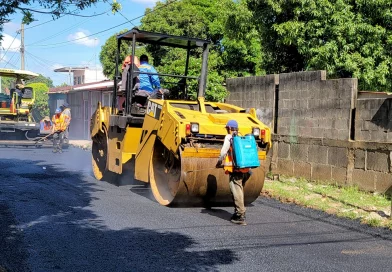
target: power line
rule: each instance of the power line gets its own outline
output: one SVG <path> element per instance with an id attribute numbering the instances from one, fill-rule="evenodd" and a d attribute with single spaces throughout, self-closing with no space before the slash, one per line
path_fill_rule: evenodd
<path id="1" fill-rule="evenodd" d="M 124 15 L 118 10 L 117 12 L 130 23 L 136 27 L 136 25 Z M 108 3 L 106 4 L 112 5 L 110 3 L 105 0 L 102 2 Z"/>
<path id="2" fill-rule="evenodd" d="M 13 63 L 10 62 L 12 58 L 15 54 L 13 54 L 13 55 L 10 59 L 5 66 L 6 67 L 8 65 L 10 65 L 17 69 L 19 69 L 21 68 L 15 65 L 19 62 L 20 58 L 19 54 Z"/>
<path id="3" fill-rule="evenodd" d="M 14 42 L 17 36 L 20 32 L 18 31 L 17 30 L 16 34 L 13 39 L 8 48 L 4 54 L 1 58 L 0 61 L 2 61 L 8 51 Z"/>
<path id="4" fill-rule="evenodd" d="M 32 61 L 33 60 L 40 66 L 44 66 L 48 68 L 50 70 L 52 70 L 52 67 L 51 67 L 43 61 L 42 61 L 38 58 L 32 54 L 26 51 L 27 54 L 32 57 Z"/>
<path id="5" fill-rule="evenodd" d="M 84 20 L 75 24 L 52 35 L 37 41 L 30 44 L 27 46 L 30 46 L 38 43 L 41 42 L 48 40 L 57 36 L 69 30 L 73 29 L 73 28 L 82 24 L 89 20 L 91 18 L 88 18 Z"/>
<path id="6" fill-rule="evenodd" d="M 30 46 L 36 44 L 40 42 L 43 42 L 50 39 L 55 37 L 69 30 L 86 22 L 92 18 L 88 18 L 84 20 L 75 24 L 52 35 L 37 41 L 32 43 L 26 46 Z M 110 11 L 110 9 L 106 11 L 105 12 L 100 14 L 101 15 L 106 13 Z"/>
<path id="7" fill-rule="evenodd" d="M 14 56 L 16 52 L 14 52 L 14 53 L 10 58 L 5 65 L 5 67 L 9 64 L 11 60 Z"/>
<path id="8" fill-rule="evenodd" d="M 47 65 L 46 60 L 38 57 L 34 55 L 29 52 L 26 52 L 36 64 L 41 67 L 45 69 L 46 69 L 51 72 L 53 71 L 53 67 L 49 67 L 51 66 Z M 59 74 L 54 77 L 60 78 L 61 76 L 61 80 L 65 80 L 63 79 L 66 78 L 65 81 L 69 80 L 68 79 L 68 75 L 63 76 Z M 52 79 L 54 78 L 52 77 L 51 77 Z"/>
<path id="9" fill-rule="evenodd" d="M 88 38 L 88 37 L 95 36 L 98 34 L 103 33 L 110 30 L 120 26 L 123 25 L 127 24 L 129 22 L 125 22 L 125 23 L 120 24 L 105 30 L 101 31 L 85 36 L 81 38 L 74 39 L 69 41 L 56 43 L 43 45 L 35 45 L 33 46 L 40 47 L 52 47 L 58 45 L 67 44 L 76 41 Z"/>
<path id="10" fill-rule="evenodd" d="M 156 9 L 146 13 L 145 14 L 134 18 L 125 22 L 109 28 L 92 34 L 86 36 L 81 38 L 74 39 L 69 41 L 56 43 L 43 45 L 36 45 L 34 46 L 41 47 L 52 47 L 58 45 L 67 44 L 76 41 L 88 38 L 88 37 L 95 36 L 98 34 L 100 34 L 108 31 L 118 27 L 126 24 L 131 21 L 134 21 L 143 17 L 148 14 L 150 14 L 156 11 L 156 10 L 164 8 L 178 1 L 179 0 L 173 0 L 172 2 L 168 2 L 168 3 Z"/>
<path id="11" fill-rule="evenodd" d="M 51 11 L 42 11 L 29 8 L 25 8 L 15 7 L 15 8 L 20 10 L 23 11 L 29 11 L 37 13 L 45 14 L 60 15 L 60 14 L 64 15 L 68 15 L 80 17 L 94 17 L 102 15 L 106 13 L 106 11 L 102 13 L 98 14 L 88 15 L 84 15 L 76 14 L 72 12 L 67 12 Z"/>
<path id="12" fill-rule="evenodd" d="M 35 55 L 30 52 L 25 51 L 29 54 L 29 55 L 40 61 L 45 65 L 47 65 L 47 63 L 54 64 L 52 65 L 57 64 L 57 62 L 48 60 L 41 57 L 39 57 Z M 67 64 L 67 66 L 74 66 L 74 65 L 76 66 L 77 64 Z M 52 67 L 49 68 L 52 69 Z"/>
<path id="13" fill-rule="evenodd" d="M 52 22 L 61 18 L 67 15 L 65 15 L 64 13 L 64 15 L 57 17 L 59 18 L 49 20 L 36 25 L 30 26 L 31 27 L 26 27 L 25 30 L 37 27 L 47 23 Z M 77 10 L 79 9 L 74 10 L 73 12 Z"/>
<path id="14" fill-rule="evenodd" d="M 54 21 L 59 19 L 65 16 L 70 15 L 68 14 L 63 14 L 61 15 L 55 19 L 53 19 L 43 22 L 39 24 L 28 27 L 25 28 L 25 30 L 37 27 Z M 108 10 L 107 11 L 100 14 L 93 15 L 90 17 L 94 17 L 102 15 L 110 11 L 110 9 Z M 74 13 L 74 12 L 79 10 L 79 8 L 76 9 L 70 12 L 73 13 Z M 104 0 L 103 2 L 105 2 Z"/>
<path id="15" fill-rule="evenodd" d="M 8 65 L 9 65 L 15 68 L 16 69 L 18 69 L 18 67 L 11 63 L 7 63 L 9 64 L 6 64 L 5 69 L 7 66 Z"/>

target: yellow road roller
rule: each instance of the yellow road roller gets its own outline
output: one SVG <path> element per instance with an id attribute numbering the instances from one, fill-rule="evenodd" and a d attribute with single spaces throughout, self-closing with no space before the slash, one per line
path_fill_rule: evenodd
<path id="1" fill-rule="evenodd" d="M 35 92 L 33 88 L 24 86 L 24 80 L 32 79 L 39 76 L 38 74 L 25 70 L 19 70 L 4 68 L 0 68 L 0 84 L 1 82 L 1 78 L 8 78 L 12 79 L 9 86 L 3 83 L 3 88 L 8 90 L 2 93 L 0 89 L 0 139 L 1 143 L 8 141 L 10 143 L 28 139 L 28 137 L 35 137 L 39 134 L 40 127 L 39 123 L 35 122 L 32 113 L 32 109 L 35 102 Z"/>
<path id="2" fill-rule="evenodd" d="M 252 202 L 260 195 L 264 182 L 265 172 L 264 165 L 266 154 L 271 145 L 271 129 L 258 120 L 255 109 L 246 110 L 230 104 L 205 101 L 204 97 L 207 81 L 207 66 L 209 41 L 200 39 L 147 32 L 135 28 L 117 36 L 116 75 L 114 81 L 114 93 L 111 107 L 104 107 L 99 103 L 91 119 L 92 155 L 92 166 L 95 177 L 99 180 L 104 180 L 114 176 L 109 173 L 123 174 L 123 166 L 127 163 L 134 163 L 134 179 L 150 184 L 154 196 L 158 203 L 167 206 L 232 206 L 232 199 L 229 187 L 229 179 L 222 169 L 215 168 L 226 133 L 225 125 L 231 118 L 238 121 L 240 135 L 253 134 L 258 145 L 258 154 L 261 166 L 252 170 L 251 178 L 246 182 L 244 190 L 246 205 Z M 135 56 L 136 43 L 182 48 L 187 51 L 185 75 L 156 74 L 160 77 L 180 78 L 183 87 L 179 93 L 157 99 L 145 98 L 145 103 L 141 102 L 138 92 L 134 87 L 134 80 L 141 72 L 132 64 L 127 73 L 121 76 L 119 71 L 121 42 L 132 42 L 132 56 Z M 189 53 L 197 49 L 202 59 L 199 77 L 188 76 Z M 197 99 L 189 100 L 186 81 L 198 80 Z M 125 91 L 119 86 L 126 86 Z"/>

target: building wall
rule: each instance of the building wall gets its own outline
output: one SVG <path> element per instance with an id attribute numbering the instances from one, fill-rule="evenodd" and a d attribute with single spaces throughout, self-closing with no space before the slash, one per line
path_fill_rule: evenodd
<path id="1" fill-rule="evenodd" d="M 226 102 L 246 108 L 253 107 L 264 113 L 273 112 L 269 115 L 265 114 L 259 119 L 274 128 L 273 143 L 273 148 L 269 151 L 267 163 L 271 172 L 344 185 L 356 185 L 365 190 L 381 192 L 392 191 L 392 168 L 391 164 L 392 150 L 390 131 L 392 115 L 391 111 L 392 101 L 388 98 L 383 99 L 368 97 L 358 99 L 357 79 L 339 79 L 327 80 L 325 71 L 311 71 L 267 76 L 231 79 L 226 82 L 230 95 Z M 271 94 L 275 88 L 275 96 Z"/>
<path id="2" fill-rule="evenodd" d="M 348 140 L 350 136 L 350 128 L 352 111 L 355 107 L 356 99 L 353 99 L 357 91 L 357 79 L 346 79 L 326 80 L 326 71 L 313 71 L 311 72 L 303 72 L 284 74 L 279 74 L 278 127 L 278 134 L 307 137 Z"/>
<path id="3" fill-rule="evenodd" d="M 87 69 L 83 70 L 77 70 L 73 72 L 73 85 L 83 84 L 88 83 L 99 82 L 97 81 L 107 80 L 107 79 L 103 74 L 102 69 Z"/>
<path id="4" fill-rule="evenodd" d="M 293 142 L 291 136 L 284 136 L 274 135 L 273 144 L 273 150 L 270 154 L 270 170 L 274 173 L 306 178 L 313 181 L 323 181 L 338 185 L 357 185 L 360 189 L 372 192 L 388 193 L 392 193 L 392 178 L 391 169 L 392 145 L 387 145 L 379 143 L 369 143 L 300 137 Z"/>
<path id="5" fill-rule="evenodd" d="M 261 77 L 247 77 L 243 78 L 227 79 L 227 88 L 229 91 L 229 95 L 226 102 L 231 103 L 244 108 L 256 108 L 256 111 L 258 118 L 273 129 L 275 112 L 276 107 L 274 102 L 275 100 L 276 85 L 279 84 L 279 75 L 268 75 Z"/>
<path id="6" fill-rule="evenodd" d="M 71 120 L 69 132 L 69 137 L 72 139 L 85 139 L 84 130 L 85 132 L 84 123 L 84 92 L 74 92 L 68 94 L 67 99 L 70 106 L 72 118 Z"/>
<path id="7" fill-rule="evenodd" d="M 358 99 L 357 103 L 355 128 L 356 140 L 362 141 L 381 142 L 387 142 L 392 143 L 392 98 L 380 98 L 376 97 L 374 98 L 366 96 L 368 97 Z"/>
<path id="8" fill-rule="evenodd" d="M 105 80 L 107 79 L 103 74 L 102 69 L 96 69 L 98 70 L 91 69 L 87 69 L 89 70 L 85 70 L 85 83 L 89 83 L 94 82 Z"/>
<path id="9" fill-rule="evenodd" d="M 70 105 L 71 110 L 72 118 L 70 126 L 70 139 L 81 139 L 90 140 L 90 120 L 92 115 L 95 111 L 99 101 L 104 106 L 110 106 L 112 94 L 106 90 L 105 91 L 95 90 L 89 90 L 85 91 L 69 92 L 67 96 L 68 102 Z"/>
<path id="10" fill-rule="evenodd" d="M 55 93 L 53 94 L 49 94 L 48 104 L 49 104 L 50 116 L 51 118 L 54 114 L 56 109 L 57 108 L 64 104 L 67 100 L 67 95 L 63 93 Z"/>

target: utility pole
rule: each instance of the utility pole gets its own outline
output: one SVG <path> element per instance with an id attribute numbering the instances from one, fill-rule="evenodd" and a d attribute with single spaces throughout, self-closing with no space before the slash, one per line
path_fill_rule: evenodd
<path id="1" fill-rule="evenodd" d="M 24 56 L 25 58 L 24 52 L 25 54 L 24 41 L 24 25 L 22 22 L 21 27 L 21 45 L 20 49 L 21 57 L 21 70 L 25 70 L 25 61 Z"/>
<path id="2" fill-rule="evenodd" d="M 97 83 L 97 47 L 95 50 L 94 58 L 95 72 L 96 77 L 95 79 Z M 95 43 L 97 43 L 97 38 L 94 38 Z"/>

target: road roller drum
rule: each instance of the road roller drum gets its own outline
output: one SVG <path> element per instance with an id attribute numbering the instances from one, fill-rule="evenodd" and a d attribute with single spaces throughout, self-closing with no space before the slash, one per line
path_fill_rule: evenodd
<path id="1" fill-rule="evenodd" d="M 220 149 L 202 149 L 186 148 L 180 155 L 180 160 L 176 159 L 173 161 L 167 160 L 162 153 L 162 143 L 157 143 L 152 156 L 149 171 L 151 188 L 155 198 L 161 205 L 180 206 L 226 206 L 232 204 L 232 199 L 229 186 L 229 176 L 220 168 L 215 168 Z M 244 187 L 245 201 L 248 204 L 254 201 L 259 195 L 264 183 L 264 164 L 263 166 L 252 170 L 251 174 Z"/>

